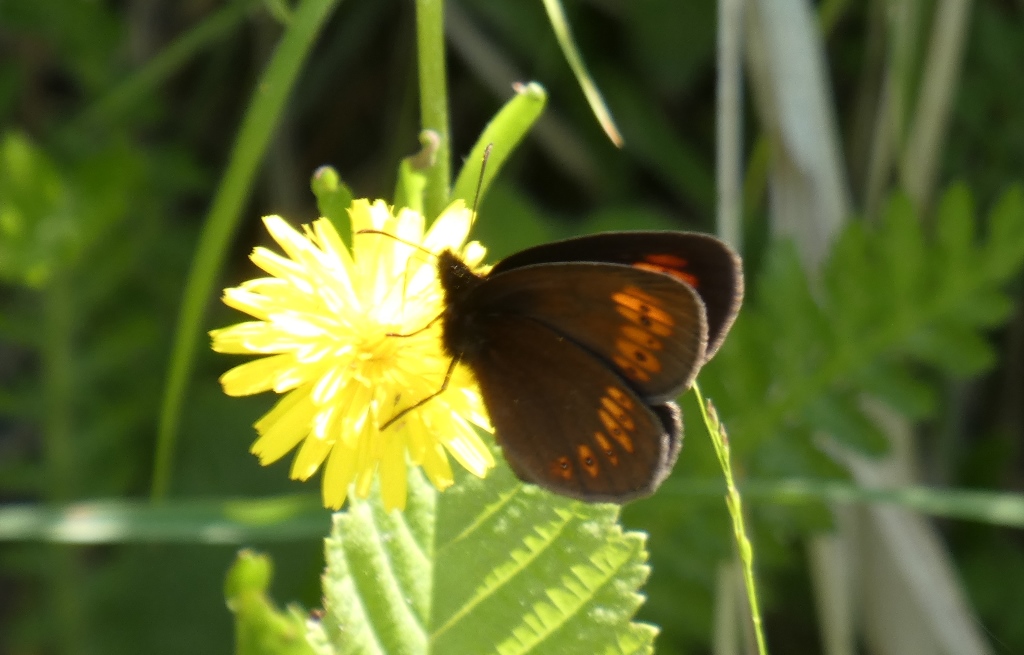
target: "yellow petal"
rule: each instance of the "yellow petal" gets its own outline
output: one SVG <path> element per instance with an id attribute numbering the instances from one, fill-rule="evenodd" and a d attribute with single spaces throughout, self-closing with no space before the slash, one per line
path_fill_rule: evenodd
<path id="1" fill-rule="evenodd" d="M 452 485 L 454 481 L 452 470 L 443 446 L 435 441 L 425 452 L 421 464 L 422 468 L 430 481 L 438 490 L 442 490 Z"/>
<path id="2" fill-rule="evenodd" d="M 404 444 L 400 438 L 391 438 L 386 440 L 380 463 L 380 491 L 385 511 L 395 509 L 404 510 L 406 502 L 407 486 L 407 473 Z"/>
<path id="3" fill-rule="evenodd" d="M 297 262 L 302 262 L 303 258 L 308 256 L 313 249 L 309 241 L 304 235 L 293 228 L 279 216 L 272 215 L 262 218 L 269 233 L 291 259 Z"/>
<path id="4" fill-rule="evenodd" d="M 322 486 L 322 496 L 325 508 L 340 509 L 346 498 L 348 490 L 353 478 L 355 460 L 353 448 L 340 441 L 334 447 L 326 464 Z"/>
<path id="5" fill-rule="evenodd" d="M 262 465 L 267 465 L 277 460 L 290 451 L 305 437 L 309 434 L 312 420 L 316 410 L 306 390 L 295 390 L 286 395 L 266 414 L 256 422 L 255 427 L 261 436 L 252 445 L 250 451 L 258 457 Z"/>
<path id="6" fill-rule="evenodd" d="M 462 258 L 465 263 L 471 267 L 476 267 L 481 263 L 486 255 L 486 248 L 476 241 L 472 241 L 467 244 L 463 250 Z"/>
<path id="7" fill-rule="evenodd" d="M 257 359 L 235 367 L 226 372 L 219 378 L 225 393 L 232 396 L 244 396 L 270 390 L 275 388 L 275 384 L 282 374 L 295 366 L 295 358 L 290 354 L 282 354 Z"/>
<path id="8" fill-rule="evenodd" d="M 455 435 L 444 444 L 455 459 L 466 469 L 479 477 L 485 477 L 488 470 L 494 466 L 494 460 L 490 451 L 480 439 L 475 430 L 458 415 L 451 415 L 452 425 L 456 426 Z"/>
<path id="9" fill-rule="evenodd" d="M 212 338 L 212 348 L 215 352 L 234 354 L 269 354 L 280 353 L 296 348 L 300 344 L 290 335 L 281 331 L 276 325 L 261 321 L 250 321 L 216 330 L 211 330 L 209 334 Z"/>
<path id="10" fill-rule="evenodd" d="M 429 230 L 423 241 L 423 247 L 437 254 L 448 249 L 455 251 L 460 250 L 469 232 L 472 222 L 472 213 L 466 208 L 463 201 L 459 200 L 452 203 L 436 220 Z"/>
<path id="11" fill-rule="evenodd" d="M 290 474 L 291 479 L 305 480 L 314 474 L 330 452 L 335 441 L 325 438 L 318 438 L 312 434 L 307 437 L 292 463 Z"/>
<path id="12" fill-rule="evenodd" d="M 265 248 L 259 246 L 253 249 L 249 259 L 260 268 L 271 275 L 286 281 L 298 291 L 304 294 L 312 294 L 314 290 L 313 286 L 306 277 L 306 271 L 300 265 Z"/>

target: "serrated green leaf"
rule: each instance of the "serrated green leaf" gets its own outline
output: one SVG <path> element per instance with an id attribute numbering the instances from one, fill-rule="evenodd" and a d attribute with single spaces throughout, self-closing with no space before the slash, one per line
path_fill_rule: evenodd
<path id="1" fill-rule="evenodd" d="M 80 226 L 71 214 L 71 194 L 68 183 L 46 153 L 22 133 L 5 133 L 0 141 L 0 278 L 10 283 L 37 288 L 42 287 L 66 260 L 70 249 L 78 241 Z"/>
<path id="2" fill-rule="evenodd" d="M 829 303 L 828 308 L 829 317 L 834 321 L 841 343 L 859 334 L 885 310 L 880 305 L 876 290 L 881 282 L 878 278 L 879 268 L 869 265 L 868 244 L 868 234 L 862 220 L 850 223 L 838 237 L 823 276 L 827 286 Z"/>
<path id="3" fill-rule="evenodd" d="M 996 288 L 986 287 L 964 294 L 958 310 L 962 321 L 976 327 L 990 327 L 1002 325 L 1014 310 L 1014 303 L 1005 292 Z"/>
<path id="4" fill-rule="evenodd" d="M 935 235 L 936 245 L 941 253 L 946 270 L 958 271 L 968 263 L 974 251 L 975 235 L 975 212 L 973 198 L 966 184 L 960 183 L 951 186 L 943 195 L 939 203 L 937 211 Z"/>
<path id="5" fill-rule="evenodd" d="M 913 335 L 907 342 L 909 352 L 928 363 L 944 370 L 953 376 L 964 377 L 976 374 L 992 366 L 996 357 L 991 345 L 974 330 L 963 325 L 949 324 L 935 324 L 924 328 Z"/>
<path id="6" fill-rule="evenodd" d="M 764 304 L 766 333 L 776 376 L 796 380 L 805 378 L 809 371 L 807 365 L 823 352 L 830 350 L 830 335 L 826 319 L 812 294 L 795 248 L 792 244 L 787 242 L 770 254 L 761 277 L 759 295 L 764 298 L 770 298 L 770 302 Z"/>
<path id="7" fill-rule="evenodd" d="M 482 480 L 465 475 L 454 487 L 439 495 L 415 472 L 410 477 L 410 504 L 405 512 L 385 513 L 375 499 L 354 502 L 346 512 L 338 513 L 326 549 L 328 566 L 324 579 L 325 616 L 312 626 L 309 637 L 319 653 L 610 653 L 652 653 L 655 627 L 629 621 L 643 599 L 636 591 L 648 576 L 643 534 L 623 532 L 617 522 L 618 508 L 610 505 L 589 505 L 557 497 L 518 481 L 504 465 Z"/>
<path id="8" fill-rule="evenodd" d="M 865 368 L 857 379 L 857 383 L 867 392 L 876 396 L 905 416 L 916 419 L 932 416 L 938 405 L 938 395 L 934 387 L 908 371 L 906 366 L 891 362 L 880 361 Z"/>
<path id="9" fill-rule="evenodd" d="M 822 395 L 807 406 L 805 414 L 810 424 L 825 431 L 839 441 L 865 454 L 872 455 L 883 455 L 889 448 L 888 440 L 875 423 L 862 412 L 854 395 Z"/>
<path id="10" fill-rule="evenodd" d="M 885 280 L 876 288 L 889 303 L 890 311 L 897 322 L 903 322 L 909 318 L 911 306 L 906 303 L 906 299 L 919 297 L 925 276 L 925 253 L 922 230 L 914 207 L 908 197 L 900 195 L 892 198 L 886 208 L 881 229 L 872 239 L 879 258 L 874 264 L 884 270 Z"/>
<path id="11" fill-rule="evenodd" d="M 1019 268 L 1021 259 L 1024 258 L 1024 189 L 1019 185 L 1013 185 L 998 201 L 988 217 L 989 235 L 985 245 L 983 261 L 990 274 L 1000 279 L 1008 276 Z"/>

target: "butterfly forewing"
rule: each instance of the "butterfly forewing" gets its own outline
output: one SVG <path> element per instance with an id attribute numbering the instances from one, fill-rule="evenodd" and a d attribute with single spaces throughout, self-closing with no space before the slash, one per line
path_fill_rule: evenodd
<path id="1" fill-rule="evenodd" d="M 692 288 L 664 275 L 623 265 L 596 263 L 560 263 L 528 266 L 490 275 L 473 293 L 468 303 L 478 314 L 528 317 L 544 325 L 566 342 L 573 342 L 593 354 L 623 377 L 639 396 L 649 401 L 672 399 L 688 387 L 705 359 L 707 328 L 704 306 Z"/>
<path id="2" fill-rule="evenodd" d="M 709 359 L 717 350 L 732 324 L 743 297 L 742 263 L 739 257 L 722 242 L 707 234 L 663 231 L 659 232 L 609 232 L 537 246 L 512 255 L 499 262 L 492 271 L 492 275 L 535 264 L 580 261 L 618 263 L 667 274 L 692 286 L 705 304 L 708 327 L 708 343 L 704 359 Z"/>
<path id="3" fill-rule="evenodd" d="M 478 328 L 482 346 L 466 354 L 466 362 L 476 374 L 497 438 L 511 467 L 520 478 L 554 492 L 585 500 L 622 502 L 650 494 L 669 472 L 679 449 L 681 436 L 677 410 L 668 404 L 652 409 L 603 362 L 578 345 L 531 318 L 515 314 L 482 316 Z"/>

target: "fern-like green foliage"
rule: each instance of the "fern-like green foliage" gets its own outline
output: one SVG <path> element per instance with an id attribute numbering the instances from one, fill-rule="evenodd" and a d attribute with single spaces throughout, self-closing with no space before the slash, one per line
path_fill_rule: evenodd
<path id="1" fill-rule="evenodd" d="M 772 248 L 758 279 L 754 301 L 746 306 L 731 335 L 703 378 L 740 450 L 752 454 L 761 473 L 835 473 L 834 468 L 815 448 L 810 437 L 821 430 L 865 454 L 881 454 L 887 447 L 886 438 L 861 409 L 860 398 L 866 392 L 910 418 L 930 417 L 938 405 L 937 390 L 927 376 L 964 377 L 977 374 L 992 366 L 996 358 L 984 332 L 1006 320 L 1013 306 L 1002 288 L 1024 263 L 1024 193 L 1017 186 L 1005 193 L 988 217 L 984 236 L 980 236 L 970 192 L 958 184 L 944 194 L 931 225 L 925 227 L 907 197 L 891 199 L 878 226 L 852 221 L 837 243 L 818 280 L 810 283 L 791 247 Z"/>
<path id="2" fill-rule="evenodd" d="M 151 456 L 152 424 L 165 365 L 164 344 L 172 326 L 158 317 L 172 316 L 180 297 L 181 270 L 190 255 L 190 229 L 167 218 L 186 190 L 195 188 L 200 178 L 186 156 L 161 147 L 137 148 L 122 139 L 98 139 L 83 135 L 81 152 L 59 147 L 14 131 L 0 134 L 0 339 L 6 368 L 0 395 L 0 497 L 58 501 L 87 497 L 138 494 L 143 489 Z M 145 625 L 150 615 L 144 603 L 126 602 L 114 610 L 135 577 L 122 553 L 79 567 L 80 551 L 58 552 L 23 544 L 0 550 L 0 577 L 16 578 L 24 588 L 48 591 L 24 597 L 13 615 L 5 615 L 4 645 L 23 652 L 67 652 L 87 642 L 102 652 L 155 652 L 144 646 L 124 647 L 112 633 L 126 625 Z M 68 611 L 52 613 L 49 593 L 61 595 Z M 195 570 L 195 558 L 177 560 L 183 570 Z"/>
<path id="3" fill-rule="evenodd" d="M 859 453 L 879 455 L 887 449 L 888 439 L 862 407 L 864 397 L 877 399 L 912 421 L 933 417 L 941 405 L 945 379 L 978 375 L 996 360 L 987 333 L 1007 319 L 1013 305 L 1004 289 L 1024 264 L 1024 192 L 1016 186 L 1006 191 L 986 217 L 977 217 L 969 190 L 956 184 L 944 193 L 935 211 L 924 220 L 905 196 L 892 197 L 877 223 L 850 221 L 820 270 L 808 275 L 790 243 L 770 243 L 759 265 L 747 265 L 748 294 L 737 321 L 719 353 L 700 374 L 701 389 L 713 399 L 728 430 L 739 482 L 746 478 L 845 478 L 849 474 L 820 449 L 817 436 L 825 433 Z M 677 469 L 655 497 L 626 508 L 627 525 L 648 531 L 654 572 L 641 617 L 662 625 L 661 643 L 687 650 L 708 633 L 716 564 L 731 555 L 724 509 L 715 503 L 695 502 L 686 492 L 687 481 L 717 479 L 719 470 L 694 403 L 683 396 L 687 435 Z M 766 572 L 793 558 L 793 539 L 828 527 L 830 517 L 821 505 L 780 501 L 749 503 L 759 562 Z M 762 586 L 767 606 L 772 607 L 771 582 Z"/>
<path id="4" fill-rule="evenodd" d="M 608 505 L 590 505 L 562 499 L 518 481 L 503 465 L 481 481 L 466 475 L 454 487 L 438 495 L 417 473 L 411 476 L 409 506 L 405 512 L 385 513 L 375 500 L 354 502 L 347 511 L 336 514 L 332 533 L 326 544 L 327 569 L 324 575 L 324 615 L 311 625 L 309 638 L 318 655 L 396 653 L 609 654 L 652 652 L 656 628 L 629 621 L 643 599 L 636 591 L 648 576 L 643 534 L 623 532 L 617 522 L 618 509 Z"/>

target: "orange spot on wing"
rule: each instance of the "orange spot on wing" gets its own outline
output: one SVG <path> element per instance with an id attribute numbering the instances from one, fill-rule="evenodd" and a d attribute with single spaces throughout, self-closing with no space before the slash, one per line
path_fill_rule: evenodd
<path id="1" fill-rule="evenodd" d="M 612 386 L 608 386 L 605 391 L 606 395 L 618 405 L 626 410 L 631 410 L 634 406 L 633 402 L 624 392 L 617 388 Z"/>
<path id="2" fill-rule="evenodd" d="M 552 461 L 550 471 L 553 477 L 562 479 L 568 481 L 575 477 L 571 460 L 567 456 L 562 456 Z"/>
<path id="3" fill-rule="evenodd" d="M 664 348 L 662 342 L 649 332 L 633 325 L 626 324 L 620 327 L 620 331 L 624 338 L 638 345 L 651 350 L 660 350 Z"/>
<path id="4" fill-rule="evenodd" d="M 650 373 L 658 373 L 661 369 L 661 365 L 659 360 L 648 350 L 630 341 L 620 339 L 616 341 L 616 348 L 622 356 L 634 365 Z"/>
<path id="5" fill-rule="evenodd" d="M 699 278 L 691 273 L 687 272 L 688 262 L 686 259 L 670 254 L 652 254 L 645 256 L 643 261 L 633 263 L 635 268 L 668 274 L 696 288 L 699 286 Z"/>
<path id="6" fill-rule="evenodd" d="M 643 259 L 648 263 L 676 269 L 682 269 L 688 267 L 688 260 L 679 256 L 670 254 L 649 254 Z"/>
<path id="7" fill-rule="evenodd" d="M 656 335 L 664 337 L 671 335 L 672 331 L 671 327 L 667 325 L 653 321 L 650 316 L 620 304 L 616 308 L 617 313 L 633 324 L 638 325 Z"/>
<path id="8" fill-rule="evenodd" d="M 626 452 L 632 454 L 634 451 L 634 444 L 630 436 L 624 434 L 613 434 L 613 438 L 619 443 Z"/>
<path id="9" fill-rule="evenodd" d="M 602 432 L 595 432 L 594 438 L 600 450 L 605 454 L 609 461 L 613 466 L 617 466 L 619 462 L 618 456 L 608 438 Z"/>
<path id="10" fill-rule="evenodd" d="M 628 453 L 634 453 L 634 444 L 629 434 L 636 429 L 636 424 L 628 412 L 635 406 L 620 390 L 614 387 L 607 387 L 606 394 L 601 400 L 602 407 L 598 409 L 598 418 L 612 438 Z M 610 449 L 604 449 L 604 444 L 599 443 L 606 452 Z"/>
<path id="11" fill-rule="evenodd" d="M 611 295 L 612 300 L 618 305 L 617 309 L 621 315 L 636 324 L 648 329 L 652 332 L 661 336 L 668 336 L 671 332 L 675 322 L 671 315 L 663 309 L 661 301 L 657 298 L 636 287 L 630 286 Z"/>
<path id="12" fill-rule="evenodd" d="M 628 414 L 619 406 L 614 403 L 610 398 L 602 398 L 603 409 L 598 410 L 599 416 L 606 426 L 611 425 L 606 422 L 606 416 L 608 421 L 612 421 L 626 431 L 631 431 L 635 429 L 635 424 Z M 611 430 L 611 426 L 607 429 Z"/>
<path id="13" fill-rule="evenodd" d="M 651 378 L 650 374 L 644 369 L 637 366 L 632 359 L 622 355 L 616 354 L 611 358 L 625 376 L 633 380 L 641 382 L 648 382 Z"/>
<path id="14" fill-rule="evenodd" d="M 580 444 L 577 448 L 578 458 L 581 465 L 585 471 L 589 474 L 591 478 L 596 478 L 600 472 L 599 465 L 592 449 L 588 446 L 584 444 Z"/>

